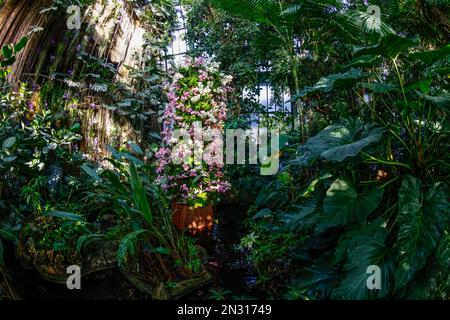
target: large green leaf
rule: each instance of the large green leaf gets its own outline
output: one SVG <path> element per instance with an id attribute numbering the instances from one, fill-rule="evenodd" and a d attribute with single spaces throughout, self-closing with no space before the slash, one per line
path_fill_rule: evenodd
<path id="1" fill-rule="evenodd" d="M 363 76 L 363 75 L 360 69 L 351 69 L 344 73 L 332 74 L 322 78 L 315 84 L 311 87 L 306 87 L 293 97 L 293 101 L 308 94 L 323 93 L 321 92 L 327 93 L 334 89 L 341 89 L 350 88 L 354 86 Z"/>
<path id="2" fill-rule="evenodd" d="M 319 202 L 316 197 L 311 197 L 305 201 L 300 204 L 293 205 L 291 210 L 287 213 L 281 214 L 280 219 L 284 225 L 284 230 L 293 231 L 299 231 L 304 229 L 317 223 L 321 207 Z"/>
<path id="3" fill-rule="evenodd" d="M 381 218 L 379 218 L 374 221 L 367 223 L 355 224 L 346 228 L 346 231 L 340 236 L 339 241 L 336 247 L 335 254 L 335 263 L 340 263 L 347 259 L 349 252 L 368 239 L 382 239 L 379 241 L 384 241 L 386 238 L 388 233 L 386 227 L 386 222 Z"/>
<path id="4" fill-rule="evenodd" d="M 138 207 L 144 218 L 149 224 L 152 224 L 153 218 L 150 206 L 148 202 L 146 192 L 141 180 L 139 176 L 135 165 L 131 162 L 130 169 L 131 177 L 130 177 L 132 189 L 132 195 L 136 205 Z"/>
<path id="5" fill-rule="evenodd" d="M 326 160 L 338 162 L 345 160 L 346 158 L 356 156 L 361 150 L 367 146 L 377 142 L 380 140 L 384 132 L 384 128 L 376 127 L 368 132 L 366 136 L 356 141 L 341 139 L 342 144 L 331 148 L 325 151 L 320 156 Z"/>
<path id="6" fill-rule="evenodd" d="M 378 44 L 368 47 L 361 48 L 357 48 L 354 54 L 355 58 L 367 55 L 377 55 L 382 56 L 387 58 L 396 59 L 403 52 L 410 48 L 418 45 L 418 41 L 406 38 L 390 33 L 380 39 Z"/>
<path id="7" fill-rule="evenodd" d="M 306 289 L 308 294 L 309 295 L 316 299 L 322 299 L 329 298 L 333 289 L 339 283 L 339 274 L 337 268 L 332 266 L 332 255 L 325 253 L 315 261 L 313 265 L 305 268 L 298 273 L 297 277 L 294 281 L 294 284 L 297 289 Z"/>
<path id="8" fill-rule="evenodd" d="M 443 95 L 437 96 L 432 96 L 421 93 L 423 92 L 415 91 L 419 97 L 423 98 L 433 103 L 437 106 L 444 109 L 450 109 L 450 94 L 446 93 L 441 94 Z"/>
<path id="9" fill-rule="evenodd" d="M 388 83 L 362 83 L 359 85 L 363 88 L 365 88 L 370 90 L 373 92 L 378 94 L 385 93 L 393 91 L 400 91 L 398 86 L 394 84 Z"/>
<path id="10" fill-rule="evenodd" d="M 450 211 L 450 204 L 448 200 L 448 188 L 442 183 L 434 185 L 425 197 L 424 196 L 420 179 L 410 176 L 406 176 L 399 191 L 399 212 L 397 222 L 400 228 L 396 244 L 399 256 L 399 263 L 396 274 L 396 289 L 402 288 L 412 280 L 418 271 L 424 267 L 430 254 L 436 249 L 441 238 L 442 230 L 441 224 L 449 221 Z"/>
<path id="11" fill-rule="evenodd" d="M 416 60 L 420 60 L 423 63 L 427 65 L 431 65 L 436 62 L 436 61 L 444 58 L 450 55 L 450 44 L 447 44 L 447 45 L 439 49 L 430 51 L 420 52 L 416 52 L 409 55 L 409 58 Z"/>
<path id="12" fill-rule="evenodd" d="M 380 140 L 384 132 L 383 128 L 370 125 L 366 125 L 361 129 L 360 127 L 352 128 L 347 125 L 341 124 L 335 124 L 327 127 L 317 135 L 309 139 L 306 144 L 299 149 L 300 156 L 292 163 L 303 165 L 307 165 L 319 157 L 329 161 L 340 162 L 348 158 L 358 155 L 364 148 L 377 142 Z"/>
<path id="13" fill-rule="evenodd" d="M 364 56 L 358 57 L 354 59 L 349 63 L 343 66 L 343 68 L 347 69 L 349 68 L 368 67 L 379 65 L 381 61 L 381 57 L 374 55 L 366 55 Z"/>
<path id="14" fill-rule="evenodd" d="M 442 285 L 439 281 L 440 269 L 439 265 L 436 260 L 432 260 L 426 264 L 424 268 L 417 272 L 412 280 L 405 286 L 395 292 L 395 296 L 403 300 L 427 300 L 434 299 L 438 288 Z"/>
<path id="15" fill-rule="evenodd" d="M 378 238 L 365 238 L 358 246 L 349 252 L 348 260 L 343 267 L 344 276 L 338 287 L 334 289 L 331 298 L 334 299 L 358 300 L 373 299 L 377 299 L 385 297 L 389 292 L 391 287 L 393 274 L 393 264 L 388 251 L 384 243 L 384 237 Z M 370 276 L 367 272 L 368 266 L 378 266 L 380 270 L 381 289 L 368 289 L 367 282 Z"/>
<path id="16" fill-rule="evenodd" d="M 327 191 L 323 206 L 323 214 L 320 219 L 321 221 L 315 230 L 319 233 L 330 227 L 343 226 L 347 225 L 348 223 L 365 221 L 370 213 L 372 213 L 378 206 L 381 200 L 383 194 L 383 190 L 375 187 L 366 189 L 362 194 L 358 194 L 350 182 L 345 179 L 336 179 Z"/>

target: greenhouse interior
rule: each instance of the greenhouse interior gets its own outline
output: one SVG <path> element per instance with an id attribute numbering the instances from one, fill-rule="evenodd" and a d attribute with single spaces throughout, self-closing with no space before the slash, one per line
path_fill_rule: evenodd
<path id="1" fill-rule="evenodd" d="M 9 303 L 19 300 L 135 300 L 151 302 L 165 300 L 194 301 L 266 301 L 253 310 L 229 308 L 230 314 L 271 314 L 269 301 L 354 300 L 450 300 L 450 0 L 0 0 L 0 300 Z"/>

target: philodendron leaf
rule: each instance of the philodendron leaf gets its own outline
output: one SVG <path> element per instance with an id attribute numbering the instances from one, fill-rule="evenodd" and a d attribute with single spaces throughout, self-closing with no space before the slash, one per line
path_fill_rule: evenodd
<path id="1" fill-rule="evenodd" d="M 309 94 L 322 93 L 322 92 L 327 93 L 334 89 L 339 89 L 350 88 L 354 86 L 363 76 L 363 75 L 360 69 L 351 69 L 345 73 L 333 74 L 326 77 L 321 78 L 314 86 L 310 87 L 306 87 L 297 94 L 298 95 L 293 96 L 292 100 L 297 100 L 297 99 Z"/>
<path id="2" fill-rule="evenodd" d="M 380 93 L 385 93 L 393 91 L 398 91 L 400 90 L 398 86 L 394 84 L 388 83 L 363 83 L 360 85 L 363 89 L 364 88 L 371 90 L 372 92 L 382 94 Z"/>
<path id="3" fill-rule="evenodd" d="M 289 212 L 284 214 L 280 215 L 280 220 L 283 224 L 283 229 L 291 232 L 294 231 L 299 231 L 314 225 L 317 223 L 319 216 L 320 210 L 319 201 L 314 197 L 310 198 L 300 204 L 293 205 Z"/>
<path id="4" fill-rule="evenodd" d="M 392 59 L 396 59 L 400 54 L 410 48 L 418 45 L 418 41 L 398 36 L 394 34 L 389 33 L 380 39 L 378 44 L 368 47 L 361 48 L 357 48 L 354 54 L 355 58 L 367 55 L 376 55 Z"/>
<path id="5" fill-rule="evenodd" d="M 430 51 L 420 52 L 416 52 L 409 55 L 409 59 L 410 58 L 414 60 L 419 60 L 423 63 L 427 65 L 431 65 L 435 62 L 440 59 L 442 59 L 450 55 L 450 44 L 447 44 L 447 45 L 439 49 Z"/>
<path id="6" fill-rule="evenodd" d="M 366 243 L 368 239 L 378 238 L 376 239 L 382 239 L 379 241 L 384 241 L 388 235 L 388 231 L 386 227 L 386 223 L 384 219 L 379 218 L 374 221 L 367 223 L 355 224 L 346 228 L 345 232 L 340 236 L 339 241 L 336 247 L 335 254 L 335 258 L 334 262 L 338 264 L 346 260 L 351 250 L 352 250 L 362 243 Z"/>
<path id="7" fill-rule="evenodd" d="M 448 223 L 450 216 L 450 203 L 448 200 L 448 189 L 446 185 L 441 183 L 433 186 L 429 191 L 426 196 L 424 196 L 420 179 L 410 176 L 406 176 L 399 191 L 399 211 L 397 221 L 400 228 L 396 244 L 399 256 L 399 263 L 396 274 L 395 286 L 397 290 L 402 288 L 412 280 L 418 271 L 424 267 L 430 254 L 436 249 L 443 233 L 441 229 L 443 223 Z"/>
<path id="8" fill-rule="evenodd" d="M 307 165 L 319 157 L 326 160 L 334 162 L 340 162 L 348 158 L 358 155 L 364 148 L 377 142 L 380 140 L 384 132 L 383 128 L 370 125 L 365 125 L 362 131 L 360 128 L 350 128 L 346 125 L 340 124 L 335 124 L 327 127 L 317 135 L 309 139 L 306 144 L 299 149 L 300 156 L 291 162 L 295 164 Z"/>
<path id="9" fill-rule="evenodd" d="M 341 140 L 342 144 L 327 150 L 321 154 L 321 157 L 327 160 L 332 161 L 339 162 L 345 160 L 346 158 L 356 156 L 361 150 L 367 146 L 377 142 L 380 140 L 384 132 L 384 128 L 376 127 L 368 132 L 366 136 L 358 140 L 354 141 L 350 141 L 343 139 Z"/>
<path id="10" fill-rule="evenodd" d="M 380 64 L 381 58 L 377 56 L 373 55 L 368 55 L 366 56 L 359 57 L 355 59 L 354 59 L 349 63 L 343 67 L 347 69 L 348 68 L 366 67 L 370 67 L 375 66 Z"/>
<path id="11" fill-rule="evenodd" d="M 316 232 L 319 233 L 331 227 L 342 226 L 352 222 L 361 222 L 366 220 L 370 213 L 372 213 L 378 206 L 381 200 L 383 194 L 383 190 L 375 187 L 366 189 L 362 194 L 358 194 L 350 182 L 345 179 L 336 179 L 327 191 L 323 206 L 323 213 L 320 219 L 320 222 L 316 228 Z"/>
<path id="12" fill-rule="evenodd" d="M 418 96 L 433 103 L 440 108 L 447 109 L 449 109 L 450 107 L 450 94 L 446 93 L 442 94 L 439 96 L 432 96 L 425 94 L 419 91 L 415 91 Z"/>
<path id="13" fill-rule="evenodd" d="M 385 297 L 389 293 L 392 281 L 393 273 L 393 264 L 389 252 L 384 243 L 384 237 L 376 237 L 365 239 L 349 252 L 348 259 L 343 268 L 344 275 L 338 287 L 332 291 L 331 299 L 359 300 L 376 299 Z M 379 289 L 369 288 L 368 282 L 371 282 L 370 275 L 378 270 L 380 273 L 380 285 Z M 372 269 L 374 265 L 376 269 Z"/>

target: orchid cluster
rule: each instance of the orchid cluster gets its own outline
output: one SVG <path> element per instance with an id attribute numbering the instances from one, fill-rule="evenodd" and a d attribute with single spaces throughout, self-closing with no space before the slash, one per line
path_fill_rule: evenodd
<path id="1" fill-rule="evenodd" d="M 215 130 L 222 133 L 224 129 L 224 122 L 227 116 L 226 108 L 227 94 L 233 90 L 229 85 L 232 80 L 232 76 L 226 76 L 219 72 L 218 64 L 206 58 L 199 57 L 194 59 L 189 57 L 178 69 L 174 75 L 171 83 L 165 85 L 168 103 L 162 116 L 163 128 L 162 135 L 163 145 L 156 154 L 158 161 L 157 173 L 159 185 L 172 196 L 175 201 L 186 203 L 191 207 L 201 207 L 212 204 L 217 200 L 218 196 L 229 190 L 230 184 L 224 180 L 223 167 L 223 162 L 196 161 L 191 157 L 179 164 L 174 163 L 171 156 L 174 150 L 173 145 L 179 140 L 173 138 L 174 130 L 183 129 L 194 139 L 194 128 L 198 123 L 206 130 Z M 180 158 L 185 154 L 185 150 L 178 150 Z M 192 148 L 192 144 L 185 147 Z"/>

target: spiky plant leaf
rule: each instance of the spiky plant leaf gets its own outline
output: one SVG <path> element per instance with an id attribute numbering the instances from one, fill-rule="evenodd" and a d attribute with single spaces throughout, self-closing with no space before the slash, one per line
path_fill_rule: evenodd
<path id="1" fill-rule="evenodd" d="M 132 188 L 132 194 L 135 204 L 142 214 L 144 218 L 149 224 L 153 224 L 153 218 L 152 213 L 143 184 L 138 174 L 135 164 L 131 161 L 130 170 L 130 180 Z"/>
<path id="2" fill-rule="evenodd" d="M 86 165 L 82 165 L 81 168 L 84 171 L 93 179 L 98 182 L 102 181 L 101 177 L 97 174 L 97 172 Z"/>
<path id="3" fill-rule="evenodd" d="M 128 255 L 133 256 L 136 254 L 136 241 L 144 234 L 148 232 L 147 230 L 141 229 L 140 230 L 136 230 L 126 235 L 121 241 L 118 248 L 117 255 L 117 260 L 119 265 L 121 265 L 127 261 L 127 257 Z"/>
<path id="4" fill-rule="evenodd" d="M 74 222 L 85 222 L 86 220 L 85 218 L 77 214 L 72 213 L 64 211 L 54 210 L 50 211 L 48 211 L 43 213 L 43 215 L 47 216 L 51 216 L 63 219 Z"/>

